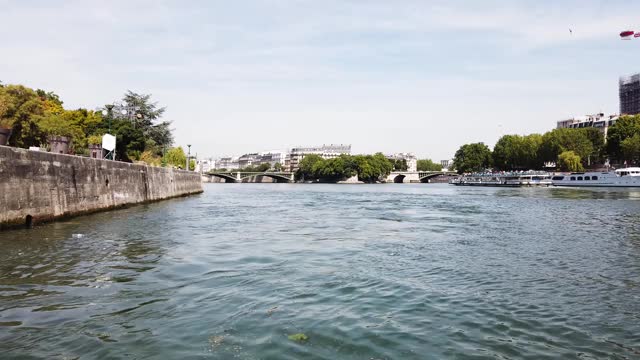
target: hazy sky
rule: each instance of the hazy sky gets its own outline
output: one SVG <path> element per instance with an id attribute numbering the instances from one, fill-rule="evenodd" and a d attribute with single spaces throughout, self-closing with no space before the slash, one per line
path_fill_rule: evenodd
<path id="1" fill-rule="evenodd" d="M 153 94 L 154 99 L 167 107 L 166 118 L 174 121 L 177 145 L 193 144 L 192 151 L 211 156 L 330 143 L 351 143 L 355 153 L 382 152 L 410 152 L 437 160 L 451 158 L 456 149 L 465 142 L 482 141 L 492 146 L 501 134 L 543 132 L 553 128 L 557 120 L 576 115 L 599 112 L 618 112 L 617 77 L 640 72 L 640 38 L 622 42 L 617 35 L 622 29 L 640 30 L 640 1 L 476 1 L 388 1 L 185 1 L 58 1 L 0 0 L 0 81 L 56 91 L 70 108 L 94 108 L 121 98 L 126 90 Z"/>

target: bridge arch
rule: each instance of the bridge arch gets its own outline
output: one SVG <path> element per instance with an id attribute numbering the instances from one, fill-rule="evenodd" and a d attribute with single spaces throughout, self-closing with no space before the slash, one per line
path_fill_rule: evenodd
<path id="1" fill-rule="evenodd" d="M 453 176 L 454 174 L 455 173 L 447 172 L 436 172 L 438 173 L 421 174 L 420 178 L 420 182 L 423 183 L 429 183 L 434 178 L 442 176 L 448 177 L 449 176 Z"/>
<path id="2" fill-rule="evenodd" d="M 247 183 L 252 179 L 258 177 L 268 177 L 274 180 L 275 183 L 286 183 L 293 182 L 293 173 L 264 173 L 250 172 L 246 173 L 230 172 L 211 172 L 205 175 L 212 177 L 217 177 L 225 180 L 225 183 Z"/>
<path id="3" fill-rule="evenodd" d="M 397 175 L 393 178 L 393 182 L 396 183 L 404 183 L 404 181 L 406 177 L 406 175 L 400 174 L 398 175 Z"/>
<path id="4" fill-rule="evenodd" d="M 208 176 L 212 177 L 216 177 L 221 178 L 225 180 L 225 183 L 233 183 L 237 182 L 237 181 L 236 177 L 230 174 L 218 173 L 209 173 Z"/>
<path id="5" fill-rule="evenodd" d="M 281 175 L 277 174 L 273 174 L 265 173 L 263 174 L 253 174 L 246 176 L 241 177 L 240 182 L 247 182 L 251 179 L 260 176 L 268 177 L 274 179 L 276 183 L 287 183 L 291 182 L 291 178 Z"/>

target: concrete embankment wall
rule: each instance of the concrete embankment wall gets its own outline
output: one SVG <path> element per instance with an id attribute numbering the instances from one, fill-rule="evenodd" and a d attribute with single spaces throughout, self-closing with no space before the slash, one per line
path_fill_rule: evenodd
<path id="1" fill-rule="evenodd" d="M 36 223 L 77 215 L 159 200 L 199 193 L 203 191 L 199 173 L 119 162 L 43 152 L 0 146 L 0 228 Z"/>

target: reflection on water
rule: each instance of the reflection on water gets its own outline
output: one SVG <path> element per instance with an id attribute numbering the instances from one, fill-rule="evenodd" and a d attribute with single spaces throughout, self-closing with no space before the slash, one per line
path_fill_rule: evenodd
<path id="1" fill-rule="evenodd" d="M 579 188 L 551 188 L 550 191 L 551 196 L 555 198 L 568 199 L 607 199 L 616 200 L 627 199 L 636 200 L 640 199 L 640 191 L 631 188 L 627 189 L 621 188 L 595 188 L 591 189 Z"/>
<path id="2" fill-rule="evenodd" d="M 640 358 L 640 193 L 632 190 L 549 188 L 540 189 L 462 188 L 435 184 L 371 185 L 210 184 L 203 195 L 78 218 L 71 221 L 0 233 L 0 350 L 5 357 L 68 358 L 323 358 L 327 359 L 526 358 Z M 291 340 L 289 336 L 300 332 L 309 337 L 306 341 Z"/>

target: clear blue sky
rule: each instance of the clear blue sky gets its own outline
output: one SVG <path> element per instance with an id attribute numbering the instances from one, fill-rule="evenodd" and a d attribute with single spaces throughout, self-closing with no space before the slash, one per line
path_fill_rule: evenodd
<path id="1" fill-rule="evenodd" d="M 4 35 L 0 45 L 0 79 L 5 83 L 19 83 L 58 92 L 68 108 L 93 108 L 120 98 L 126 90 L 153 94 L 158 103 L 167 106 L 166 118 L 174 121 L 177 145 L 193 144 L 192 150 L 202 155 L 213 156 L 327 143 L 351 143 L 355 152 L 410 152 L 437 160 L 451 158 L 456 149 L 465 142 L 482 141 L 492 146 L 501 134 L 543 132 L 555 127 L 556 120 L 585 113 L 618 112 L 617 77 L 640 72 L 640 40 L 620 41 L 617 33 L 624 29 L 640 30 L 640 1 L 387 1 L 36 1 L 0 1 L 0 26 Z"/>

